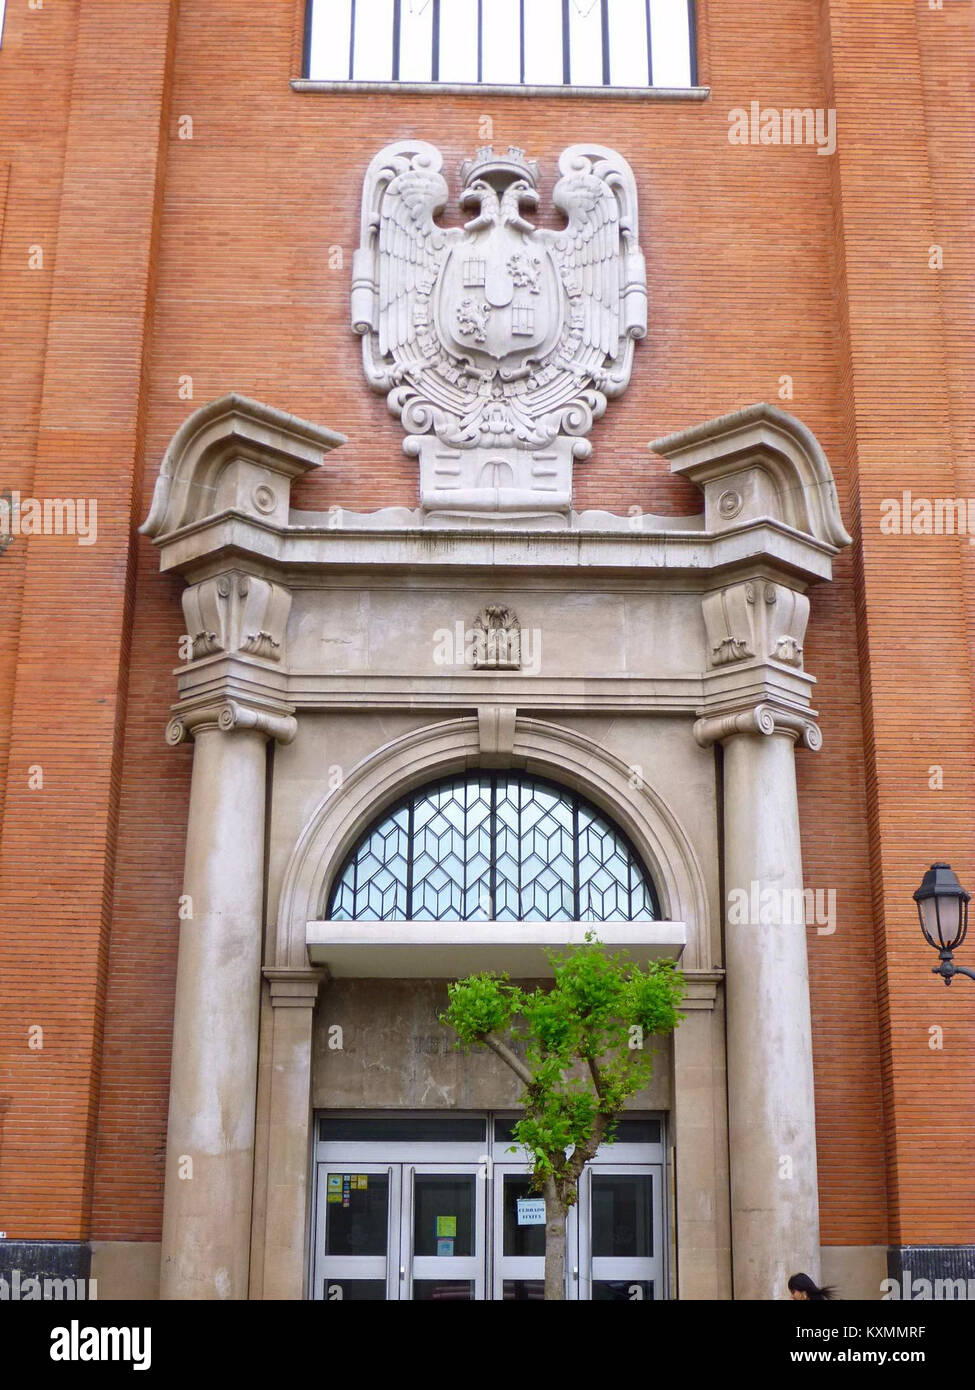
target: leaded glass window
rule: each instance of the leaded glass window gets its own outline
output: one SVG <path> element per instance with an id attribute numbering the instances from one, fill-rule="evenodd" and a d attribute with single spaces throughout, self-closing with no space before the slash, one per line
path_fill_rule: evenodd
<path id="1" fill-rule="evenodd" d="M 496 773 L 459 777 L 416 790 L 385 813 L 368 830 L 345 863 L 332 888 L 326 916 L 331 920 L 651 921 L 660 917 L 653 883 L 626 837 L 596 808 L 567 789 L 527 775 Z"/>

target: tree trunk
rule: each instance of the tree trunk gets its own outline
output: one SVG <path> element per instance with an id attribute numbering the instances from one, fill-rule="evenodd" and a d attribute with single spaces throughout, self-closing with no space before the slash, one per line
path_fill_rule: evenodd
<path id="1" fill-rule="evenodd" d="M 548 1179 L 543 1189 L 546 1208 L 546 1238 L 544 1296 L 545 1300 L 565 1300 L 566 1213 L 558 1196 L 554 1180 Z"/>

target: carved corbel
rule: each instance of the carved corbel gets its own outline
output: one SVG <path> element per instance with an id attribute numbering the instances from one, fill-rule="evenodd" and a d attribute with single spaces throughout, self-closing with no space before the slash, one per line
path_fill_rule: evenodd
<path id="1" fill-rule="evenodd" d="M 708 660 L 711 667 L 752 660 L 770 660 L 801 669 L 804 637 L 809 614 L 809 602 L 806 596 L 782 585 L 762 580 L 749 580 L 708 595 L 701 602 L 708 638 Z"/>
<path id="2" fill-rule="evenodd" d="M 286 628 L 291 604 L 291 592 L 283 586 L 244 573 L 230 572 L 201 582 L 186 589 L 182 596 L 183 611 L 192 645 L 192 659 L 220 653 L 242 653 L 277 662 L 283 661 Z"/>

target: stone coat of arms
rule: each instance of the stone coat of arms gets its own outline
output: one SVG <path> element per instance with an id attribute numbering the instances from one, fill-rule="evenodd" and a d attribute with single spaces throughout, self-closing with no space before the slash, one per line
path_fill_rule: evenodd
<path id="1" fill-rule="evenodd" d="M 420 496 L 422 511 L 460 518 L 565 516 L 571 505 L 572 461 L 590 456 L 587 434 L 612 397 L 622 394 L 630 379 L 635 340 L 646 336 L 646 263 L 638 243 L 637 202 L 632 169 L 618 153 L 596 145 L 574 145 L 563 151 L 551 200 L 567 221 L 563 230 L 542 229 L 527 218 L 539 205 L 538 166 L 515 147 L 500 155 L 485 147 L 461 166 L 460 208 L 473 214 L 461 227 L 442 227 L 437 220 L 449 200 L 440 152 L 425 141 L 397 141 L 373 158 L 364 181 L 360 246 L 354 258 L 351 325 L 362 338 L 363 367 L 371 387 L 387 394 L 388 407 L 408 431 L 403 449 L 420 460 Z"/>

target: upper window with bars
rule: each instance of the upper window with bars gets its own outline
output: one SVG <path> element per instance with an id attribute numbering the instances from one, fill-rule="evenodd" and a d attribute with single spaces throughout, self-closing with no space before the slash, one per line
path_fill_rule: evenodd
<path id="1" fill-rule="evenodd" d="M 686 89 L 696 86 L 694 0 L 308 0 L 305 77 L 313 81 L 342 83 L 516 86 L 600 89 Z"/>
<path id="2" fill-rule="evenodd" d="M 329 897 L 327 916 L 332 921 L 454 920 L 628 922 L 660 919 L 655 889 L 637 854 L 619 829 L 594 807 L 569 790 L 534 777 L 503 772 L 454 778 L 414 792 L 374 821 L 342 867 Z"/>

